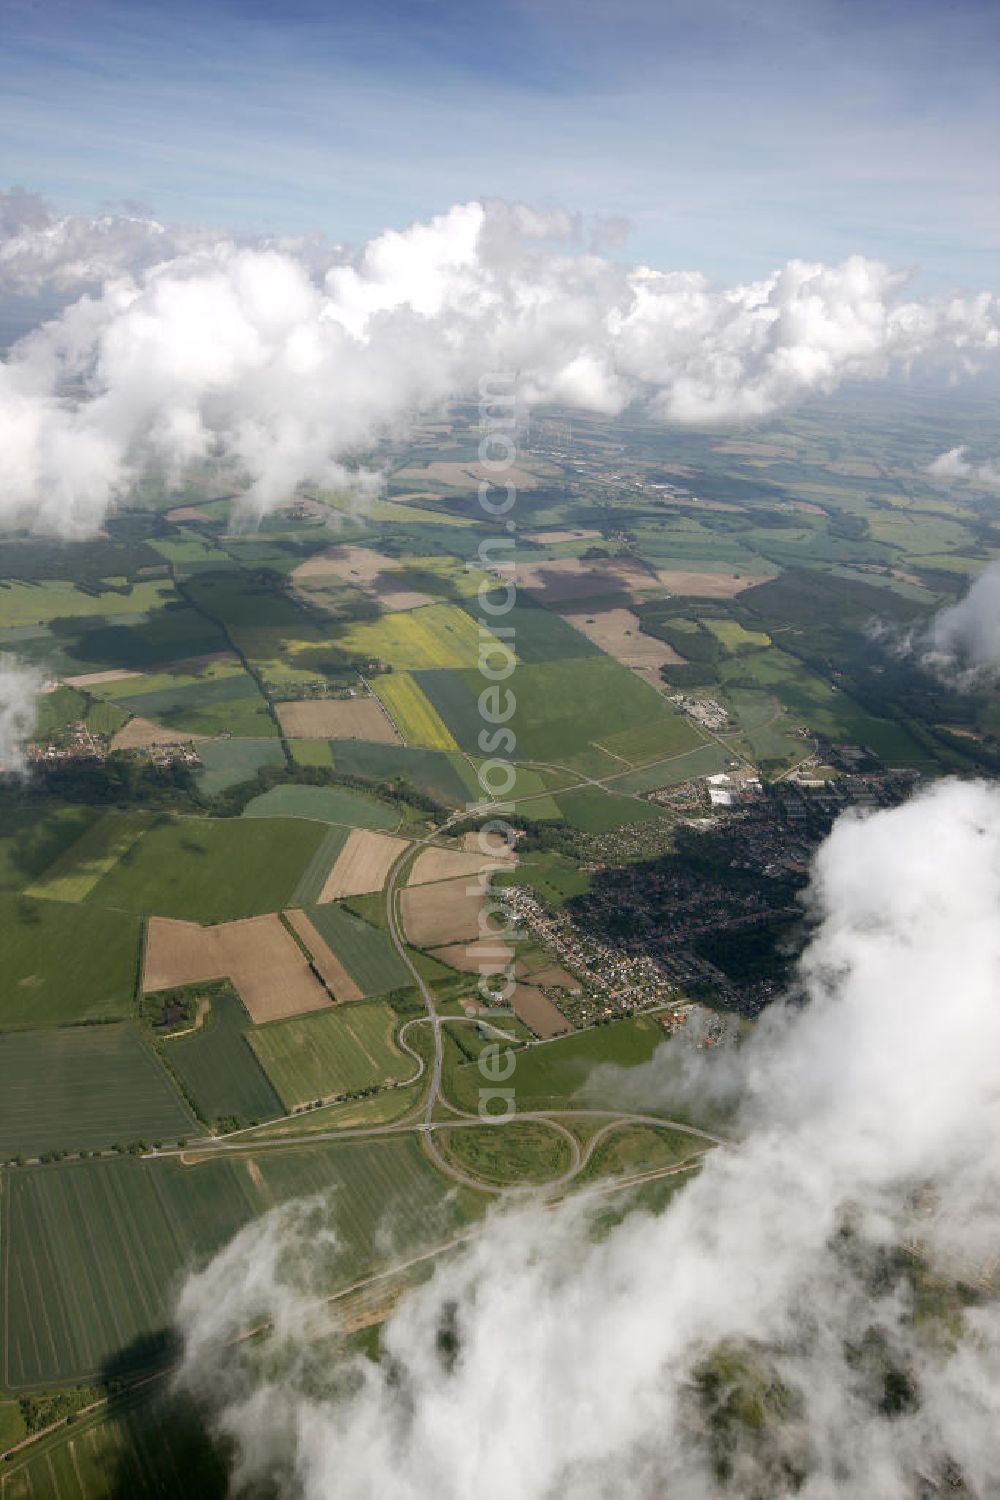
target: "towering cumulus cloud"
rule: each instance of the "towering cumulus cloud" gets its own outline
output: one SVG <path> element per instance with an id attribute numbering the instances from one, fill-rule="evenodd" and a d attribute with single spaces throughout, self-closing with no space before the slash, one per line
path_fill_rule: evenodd
<path id="1" fill-rule="evenodd" d="M 468 203 L 404 232 L 386 232 L 353 256 L 330 252 L 319 269 L 314 247 L 248 246 L 206 235 L 179 242 L 148 221 L 128 221 L 136 255 L 117 252 L 75 221 L 35 222 L 22 201 L 0 260 L 26 277 L 47 246 L 53 265 L 104 266 L 105 284 L 17 345 L 0 371 L 0 445 L 8 461 L 0 517 L 71 535 L 92 531 L 148 461 L 177 473 L 206 457 L 226 458 L 246 484 L 251 511 L 284 501 L 298 482 L 344 480 L 341 464 L 423 408 L 472 392 L 484 371 L 517 369 L 527 402 L 551 401 L 609 413 L 639 399 L 666 422 L 748 421 L 851 377 L 881 377 L 926 356 L 967 363 L 1000 346 L 1000 302 L 992 295 L 927 303 L 904 300 L 902 278 L 878 262 L 855 257 L 836 267 L 793 261 L 760 282 L 719 289 L 697 274 L 656 272 L 558 248 L 573 237 L 570 217 L 500 204 Z M 64 247 L 84 242 L 75 262 Z"/>
<path id="2" fill-rule="evenodd" d="M 982 1498 L 1000 1492 L 1000 1317 L 983 1276 L 1000 1243 L 1000 791 L 981 784 L 941 784 L 899 809 L 841 821 L 817 856 L 811 890 L 818 924 L 802 965 L 809 1003 L 772 1009 L 741 1056 L 743 1095 L 735 1146 L 714 1152 L 701 1174 L 658 1215 L 635 1212 L 604 1235 L 593 1234 L 584 1206 L 502 1213 L 395 1311 L 386 1330 L 386 1360 L 325 1367 L 319 1344 L 325 1244 L 302 1207 L 249 1230 L 186 1287 L 179 1308 L 186 1350 L 183 1377 L 234 1441 L 243 1480 L 278 1473 L 283 1495 L 377 1500 L 502 1500 L 706 1500 L 713 1496 L 905 1499 L 938 1491 Z M 239 1356 L 228 1340 L 269 1316 L 276 1326 L 269 1356 Z M 976 1296 L 949 1297 L 957 1277 L 982 1287 Z"/>

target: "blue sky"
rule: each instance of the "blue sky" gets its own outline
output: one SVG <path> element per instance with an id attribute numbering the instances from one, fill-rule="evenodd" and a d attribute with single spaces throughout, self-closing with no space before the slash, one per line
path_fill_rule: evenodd
<path id="1" fill-rule="evenodd" d="M 770 0 L 491 0 L 487 3 L 281 3 L 121 4 L 116 0 L 4 0 L 0 180 L 39 190 L 59 209 L 86 212 L 122 199 L 142 202 L 166 220 L 278 231 L 321 230 L 335 239 L 356 241 L 471 197 L 497 196 L 565 206 L 597 219 L 628 220 L 628 241 L 615 252 L 666 267 L 697 267 L 723 278 L 754 276 L 792 255 L 838 260 L 854 250 L 922 268 L 924 288 L 993 286 L 1000 243 L 1000 4 Z"/>

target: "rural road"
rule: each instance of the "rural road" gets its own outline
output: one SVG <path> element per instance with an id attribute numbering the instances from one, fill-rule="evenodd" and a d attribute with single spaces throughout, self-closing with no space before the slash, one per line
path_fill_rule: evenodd
<path id="1" fill-rule="evenodd" d="M 570 1162 L 564 1173 L 540 1186 L 548 1193 L 566 1189 L 588 1165 L 597 1147 L 616 1130 L 637 1125 L 689 1134 L 702 1147 L 731 1145 L 725 1138 L 688 1123 L 646 1113 L 623 1110 L 586 1108 L 516 1111 L 513 1115 L 486 1120 L 457 1106 L 442 1092 L 443 1052 L 442 1018 L 430 987 L 413 960 L 400 925 L 396 897 L 403 874 L 419 854 L 475 809 L 462 808 L 402 851 L 389 873 L 385 890 L 386 924 L 391 943 L 423 1001 L 426 1014 L 405 1022 L 398 1035 L 399 1046 L 416 1061 L 417 1069 L 397 1086 L 402 1087 L 416 1083 L 428 1069 L 428 1062 L 405 1038 L 411 1027 L 430 1024 L 433 1045 L 427 1094 L 416 1119 L 411 1112 L 387 1124 L 289 1132 L 268 1139 L 255 1136 L 260 1126 L 180 1147 L 162 1148 L 146 1153 L 151 1157 L 181 1157 L 186 1163 L 220 1153 L 258 1153 L 287 1149 L 296 1145 L 418 1134 L 436 1167 L 448 1178 L 475 1191 L 498 1194 L 510 1189 L 481 1179 L 444 1156 L 435 1135 L 452 1130 L 527 1121 L 542 1123 L 564 1139 L 570 1149 Z M 564 1120 L 602 1119 L 606 1122 L 583 1147 Z M 434 1120 L 436 1105 L 440 1104 L 455 1118 Z M 672 1167 L 638 1175 L 636 1181 L 676 1170 Z M 587 776 L 576 785 L 599 784 Z M 454 1023 L 473 1018 L 449 1017 Z"/>

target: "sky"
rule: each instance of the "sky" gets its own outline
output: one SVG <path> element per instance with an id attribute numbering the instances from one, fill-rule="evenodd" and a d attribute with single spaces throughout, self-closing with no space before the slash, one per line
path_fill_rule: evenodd
<path id="1" fill-rule="evenodd" d="M 666 268 L 696 268 L 722 280 L 760 276 L 792 255 L 834 262 L 855 251 L 919 271 L 927 291 L 990 287 L 1000 243 L 1000 90 L 996 86 L 1000 9 L 992 0 L 835 0 L 497 0 L 486 6 L 422 0 L 293 0 L 152 4 L 145 0 L 4 0 L 0 183 L 22 183 L 64 212 L 91 214 L 107 203 L 140 203 L 167 222 L 274 233 L 320 231 L 336 242 L 356 243 L 472 198 L 496 197 L 577 211 L 603 251 Z"/>

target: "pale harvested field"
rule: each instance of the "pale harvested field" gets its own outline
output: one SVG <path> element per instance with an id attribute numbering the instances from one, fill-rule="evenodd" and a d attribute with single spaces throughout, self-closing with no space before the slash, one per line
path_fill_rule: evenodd
<path id="1" fill-rule="evenodd" d="M 663 687 L 659 669 L 662 665 L 683 663 L 684 659 L 670 645 L 642 632 L 638 617 L 626 608 L 616 608 L 598 612 L 565 613 L 564 618 L 603 650 L 621 663 L 643 676 L 658 689 Z"/>
<path id="2" fill-rule="evenodd" d="M 486 892 L 486 880 L 466 877 L 429 885 L 408 887 L 402 891 L 400 899 L 403 924 L 408 939 L 418 947 L 432 948 L 474 940 L 491 934 L 480 930 L 480 914 Z"/>
<path id="3" fill-rule="evenodd" d="M 508 971 L 511 959 L 511 950 L 496 937 L 481 940 L 451 944 L 432 950 L 435 958 L 461 972 L 476 973 L 491 975 Z"/>
<path id="4" fill-rule="evenodd" d="M 134 717 L 113 736 L 111 743 L 112 750 L 143 748 L 152 748 L 158 746 L 181 745 L 204 740 L 211 736 L 185 731 L 174 731 L 158 725 L 152 721 L 141 717 Z"/>
<path id="5" fill-rule="evenodd" d="M 394 727 L 376 698 L 292 701 L 275 705 L 282 732 L 289 738 L 324 739 L 355 739 L 386 743 L 402 743 Z"/>
<path id="6" fill-rule="evenodd" d="M 296 581 L 314 578 L 333 577 L 367 590 L 381 574 L 401 569 L 401 559 L 381 554 L 372 549 L 338 544 L 305 560 L 292 571 L 291 576 Z"/>
<path id="7" fill-rule="evenodd" d="M 470 852 L 431 847 L 421 852 L 415 860 L 407 883 L 409 887 L 489 873 L 498 869 L 510 867 L 512 862 L 509 856 L 500 858 L 474 851 Z"/>
<path id="8" fill-rule="evenodd" d="M 82 674 L 61 679 L 64 684 L 71 687 L 81 688 L 138 677 L 144 674 L 128 669 L 108 669 L 108 670 Z"/>
<path id="9" fill-rule="evenodd" d="M 557 604 L 574 600 L 623 592 L 631 594 L 657 588 L 657 578 L 635 559 L 613 558 L 589 561 L 578 558 L 562 558 L 550 561 L 518 562 L 518 586 L 546 602 Z"/>
<path id="10" fill-rule="evenodd" d="M 147 992 L 226 977 L 233 985 L 254 1022 L 259 1023 L 323 1008 L 330 1003 L 329 997 L 310 969 L 307 960 L 277 915 L 272 914 L 205 927 L 177 920 L 154 917 L 149 920 L 143 970 L 143 989 Z"/>
<path id="11" fill-rule="evenodd" d="M 603 533 L 593 529 L 581 529 L 577 530 L 565 529 L 536 532 L 527 534 L 528 540 L 541 545 L 546 545 L 583 540 L 600 538 Z"/>
<path id="12" fill-rule="evenodd" d="M 182 506 L 166 511 L 166 519 L 171 522 L 206 522 L 210 523 L 212 518 L 205 512 L 194 507 Z"/>
<path id="13" fill-rule="evenodd" d="M 400 612 L 416 609 L 435 602 L 433 596 L 405 587 L 402 580 L 397 580 L 390 574 L 382 576 L 373 582 L 369 591 L 386 612 Z"/>
<path id="14" fill-rule="evenodd" d="M 516 1015 L 542 1039 L 569 1033 L 573 1028 L 551 1000 L 535 987 L 519 983 L 510 1002 Z"/>
<path id="15" fill-rule="evenodd" d="M 350 1001 L 362 998 L 363 993 L 316 929 L 306 914 L 302 910 L 294 909 L 285 913 L 290 924 L 305 944 L 322 979 L 338 1001 Z"/>
<path id="16" fill-rule="evenodd" d="M 753 586 L 770 581 L 771 575 L 739 575 L 723 572 L 707 572 L 676 570 L 657 570 L 656 579 L 672 594 L 700 596 L 710 598 L 730 598 Z"/>
<path id="17" fill-rule="evenodd" d="M 375 893 L 382 890 L 391 867 L 409 844 L 407 839 L 363 829 L 353 829 L 326 880 L 318 899 L 320 904 L 351 896 Z"/>

